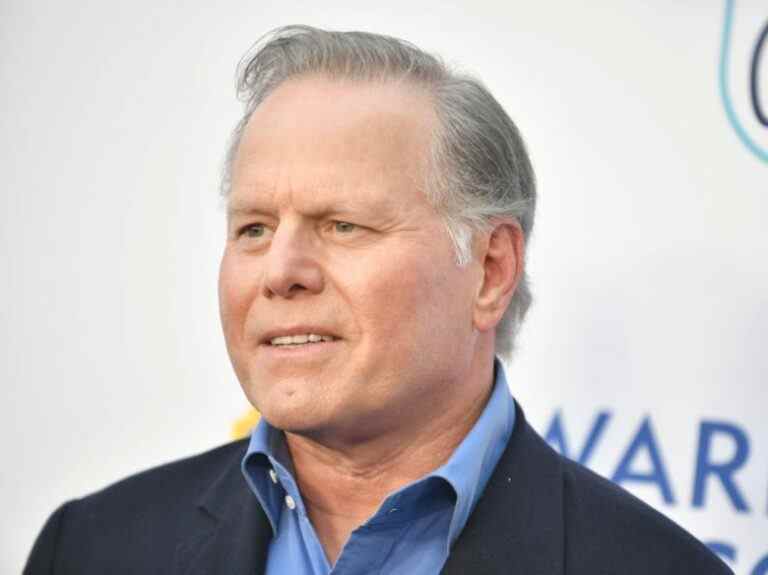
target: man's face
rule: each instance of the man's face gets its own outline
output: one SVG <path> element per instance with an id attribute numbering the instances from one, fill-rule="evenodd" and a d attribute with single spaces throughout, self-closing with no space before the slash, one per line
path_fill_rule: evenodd
<path id="1" fill-rule="evenodd" d="M 220 311 L 229 354 L 246 395 L 270 423 L 285 430 L 311 434 L 335 433 L 353 441 L 407 426 L 455 400 L 470 366 L 476 333 L 473 327 L 473 304 L 483 270 L 473 263 L 460 269 L 443 221 L 422 192 L 435 115 L 429 96 L 417 88 L 386 83 L 341 82 L 310 75 L 285 82 L 256 109 L 245 130 L 234 164 L 228 216 L 228 239 L 220 270 Z"/>

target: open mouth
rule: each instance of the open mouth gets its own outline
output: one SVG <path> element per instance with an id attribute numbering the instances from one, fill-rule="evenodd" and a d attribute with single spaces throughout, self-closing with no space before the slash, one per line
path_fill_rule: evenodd
<path id="1" fill-rule="evenodd" d="M 266 343 L 271 346 L 288 348 L 337 341 L 339 338 L 332 336 L 315 334 L 309 333 L 311 334 L 304 334 L 281 336 L 271 338 Z"/>

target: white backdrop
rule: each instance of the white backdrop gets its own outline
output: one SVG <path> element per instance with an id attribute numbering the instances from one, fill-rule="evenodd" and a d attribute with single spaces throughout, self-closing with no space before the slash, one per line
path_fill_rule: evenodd
<path id="1" fill-rule="evenodd" d="M 224 230 L 216 183 L 228 135 L 240 111 L 233 89 L 235 63 L 256 38 L 275 26 L 292 23 L 382 32 L 406 38 L 482 78 L 518 123 L 529 145 L 540 184 L 540 205 L 529 263 L 536 299 L 510 370 L 510 385 L 536 427 L 561 448 L 621 483 L 722 551 L 738 574 L 768 574 L 768 158 L 768 126 L 762 126 L 749 97 L 749 68 L 768 9 L 762 0 L 736 2 L 722 98 L 719 74 L 727 0 L 627 2 L 482 1 L 298 2 L 169 2 L 157 0 L 56 2 L 3 0 L 0 4 L 0 373 L 2 380 L 0 503 L 0 573 L 17 573 L 45 517 L 63 500 L 91 492 L 122 476 L 227 441 L 232 423 L 248 408 L 226 358 L 217 316 L 216 277 Z M 757 69 L 763 111 L 768 109 L 768 45 Z M 591 453 L 581 453 L 592 430 Z"/>

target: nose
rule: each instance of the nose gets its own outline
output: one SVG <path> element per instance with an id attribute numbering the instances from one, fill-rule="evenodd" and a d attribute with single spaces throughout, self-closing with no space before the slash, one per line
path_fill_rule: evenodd
<path id="1" fill-rule="evenodd" d="M 303 229 L 299 226 L 285 221 L 279 225 L 273 236 L 266 256 L 263 287 L 265 297 L 270 298 L 277 297 L 291 299 L 302 295 L 315 294 L 322 292 L 324 284 L 322 271 L 313 251 L 312 239 L 308 230 Z"/>

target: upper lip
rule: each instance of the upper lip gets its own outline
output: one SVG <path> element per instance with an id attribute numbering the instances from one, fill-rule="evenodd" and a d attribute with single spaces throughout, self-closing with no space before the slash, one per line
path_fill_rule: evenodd
<path id="1" fill-rule="evenodd" d="M 311 334 L 315 334 L 321 336 L 331 336 L 338 340 L 339 336 L 326 328 L 315 326 L 299 325 L 289 327 L 273 328 L 268 330 L 263 333 L 260 339 L 260 343 L 268 343 L 273 339 L 277 337 Z"/>

